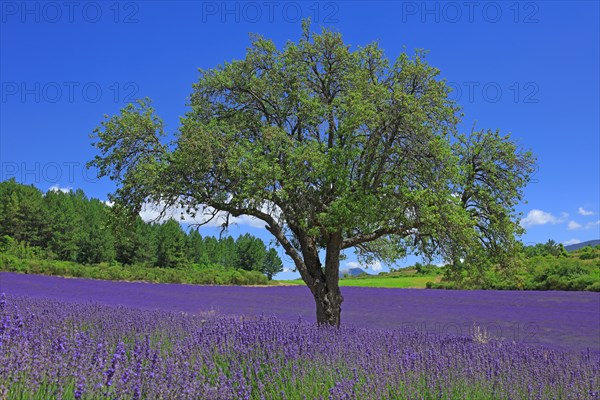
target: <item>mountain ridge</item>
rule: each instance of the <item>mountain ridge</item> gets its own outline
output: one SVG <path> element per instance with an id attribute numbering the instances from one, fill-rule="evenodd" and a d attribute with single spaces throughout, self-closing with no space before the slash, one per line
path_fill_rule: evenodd
<path id="1" fill-rule="evenodd" d="M 565 250 L 570 251 L 574 251 L 584 247 L 589 246 L 593 247 L 599 245 L 600 245 L 600 239 L 595 239 L 597 240 L 589 240 L 584 242 L 573 244 L 568 246 L 564 246 Z"/>
<path id="2" fill-rule="evenodd" d="M 342 278 L 346 275 L 351 276 L 356 276 L 361 274 L 364 273 L 366 274 L 367 272 L 360 268 L 356 267 L 352 268 L 350 268 L 344 269 L 339 271 L 339 277 Z"/>

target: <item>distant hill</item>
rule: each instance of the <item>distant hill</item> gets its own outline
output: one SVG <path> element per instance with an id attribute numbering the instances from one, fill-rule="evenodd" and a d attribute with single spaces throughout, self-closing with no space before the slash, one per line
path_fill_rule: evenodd
<path id="1" fill-rule="evenodd" d="M 563 247 L 568 251 L 573 251 L 577 250 L 586 246 L 590 246 L 593 247 L 599 245 L 600 245 L 600 240 L 592 240 L 584 242 L 575 244 Z"/>
<path id="2" fill-rule="evenodd" d="M 344 275 L 352 276 L 356 276 L 367 272 L 357 267 L 356 268 L 352 268 L 341 270 L 340 269 L 339 275 L 341 279 Z"/>

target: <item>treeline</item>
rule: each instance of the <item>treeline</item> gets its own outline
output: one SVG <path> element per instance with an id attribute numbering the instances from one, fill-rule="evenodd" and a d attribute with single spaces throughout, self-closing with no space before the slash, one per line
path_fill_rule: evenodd
<path id="1" fill-rule="evenodd" d="M 505 263 L 501 264 L 480 259 L 475 262 L 464 261 L 457 265 L 445 266 L 442 281 L 438 283 L 430 282 L 427 286 L 431 288 L 454 289 L 486 289 L 509 290 L 555 290 L 578 291 L 600 291 L 600 246 L 593 247 L 587 246 L 575 251 L 567 252 L 562 245 L 549 239 L 546 243 L 532 246 L 522 246 L 512 258 Z"/>
<path id="2" fill-rule="evenodd" d="M 151 268 L 184 270 L 229 269 L 258 272 L 270 279 L 284 268 L 275 248 L 267 249 L 261 240 L 246 233 L 235 240 L 230 236 L 218 239 L 211 236 L 203 237 L 196 229 L 186 233 L 174 219 L 161 223 L 146 223 L 139 217 L 131 224 L 125 225 L 114 214 L 109 206 L 97 199 L 90 199 L 80 190 L 65 192 L 53 190 L 43 193 L 33 186 L 21 185 L 13 179 L 0 183 L 0 251 L 24 259 L 61 261 L 90 266 L 94 265 L 129 266 L 129 270 L 136 268 Z"/>

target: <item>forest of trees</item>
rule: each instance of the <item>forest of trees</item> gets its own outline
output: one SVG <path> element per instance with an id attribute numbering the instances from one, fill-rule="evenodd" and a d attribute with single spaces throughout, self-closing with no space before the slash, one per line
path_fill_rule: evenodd
<path id="1" fill-rule="evenodd" d="M 113 263 L 151 267 L 184 269 L 201 266 L 213 266 L 259 272 L 270 278 L 284 268 L 275 248 L 267 249 L 263 241 L 248 234 L 241 235 L 235 240 L 230 236 L 218 239 L 211 236 L 204 237 L 196 230 L 184 231 L 179 223 L 172 219 L 162 223 L 146 223 L 138 216 L 132 225 L 125 225 L 107 205 L 98 199 L 88 198 L 82 190 L 65 192 L 53 190 L 43 193 L 35 187 L 19 184 L 14 179 L 0 182 L 0 247 L 6 248 L 18 244 L 30 248 L 29 253 L 36 251 L 41 258 L 87 264 Z"/>

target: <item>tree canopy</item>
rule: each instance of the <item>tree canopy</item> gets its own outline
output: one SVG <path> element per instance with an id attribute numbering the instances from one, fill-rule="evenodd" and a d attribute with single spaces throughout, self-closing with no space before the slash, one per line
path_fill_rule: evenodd
<path id="1" fill-rule="evenodd" d="M 453 261 L 466 257 L 472 248 L 484 249 L 491 254 L 500 254 L 510 247 L 520 230 L 515 209 L 533 168 L 533 156 L 496 131 L 478 131 L 466 136 L 458 134 L 459 108 L 449 97 L 450 89 L 436 69 L 427 64 L 424 51 L 417 51 L 411 56 L 403 53 L 391 62 L 376 42 L 354 49 L 344 43 L 339 33 L 324 29 L 318 34 L 311 32 L 309 22 L 304 21 L 301 38 L 278 49 L 272 41 L 254 34 L 245 57 L 201 72 L 174 142 L 166 143 L 163 123 L 147 99 L 123 108 L 119 115 L 108 117 L 94 132 L 99 153 L 90 164 L 98 167 L 100 176 L 108 176 L 119 184 L 113 200 L 123 209 L 138 213 L 144 203 L 151 202 L 165 207 L 181 207 L 192 215 L 205 213 L 208 220 L 224 212 L 227 217 L 247 215 L 260 219 L 289 256 L 316 300 L 318 322 L 339 326 L 342 298 L 338 285 L 340 257 L 343 251 L 354 248 L 360 259 L 392 262 L 412 251 Z"/>

